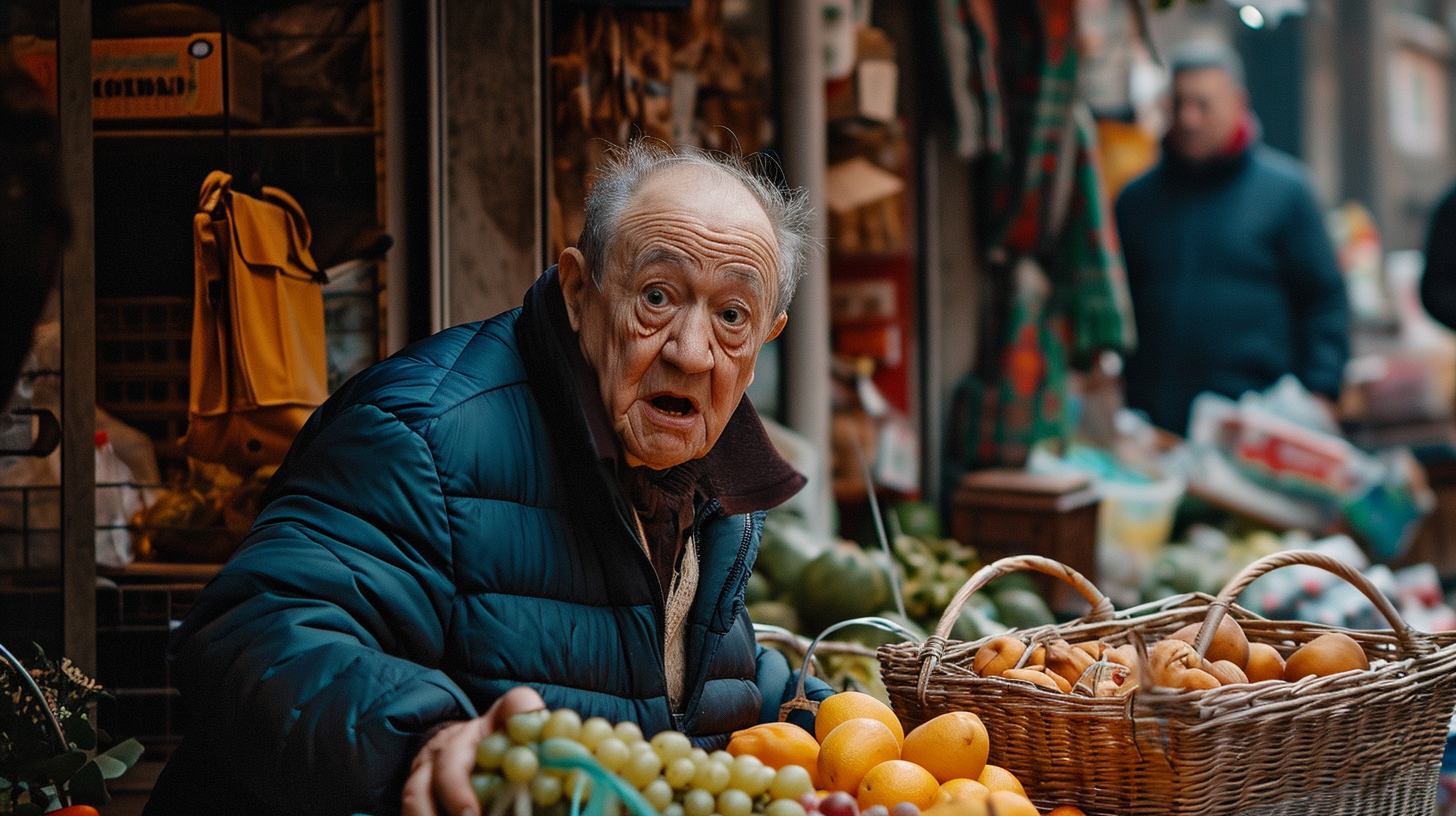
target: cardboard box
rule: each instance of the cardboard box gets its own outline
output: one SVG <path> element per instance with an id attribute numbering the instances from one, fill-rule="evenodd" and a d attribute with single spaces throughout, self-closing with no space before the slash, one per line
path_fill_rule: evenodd
<path id="1" fill-rule="evenodd" d="M 99 39 L 92 42 L 92 103 L 94 120 L 174 120 L 204 118 L 220 119 L 223 113 L 221 33 L 199 33 L 190 36 L 124 39 Z M 234 121 L 259 124 L 262 114 L 261 56 L 255 46 L 228 37 L 229 112 Z M 30 39 L 12 44 L 17 63 L 34 77 L 53 96 L 57 87 L 55 41 Z"/>

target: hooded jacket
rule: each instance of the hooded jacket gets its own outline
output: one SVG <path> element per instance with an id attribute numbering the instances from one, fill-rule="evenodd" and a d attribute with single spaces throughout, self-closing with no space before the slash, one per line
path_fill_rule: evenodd
<path id="1" fill-rule="evenodd" d="M 692 527 L 701 581 L 686 623 L 686 702 L 678 713 L 669 706 L 664 666 L 664 610 L 661 583 L 636 534 L 629 506 L 593 445 L 564 340 L 554 323 L 565 312 L 554 268 L 531 288 L 523 307 L 485 322 L 448 329 L 369 369 L 342 387 L 308 422 L 271 485 L 265 508 L 246 542 L 206 589 L 172 641 L 176 678 L 190 714 L 187 734 L 155 787 L 147 813 L 341 813 L 398 811 L 402 781 L 427 732 L 443 722 L 472 718 L 512 686 L 529 684 L 554 708 L 638 723 L 646 736 L 674 727 L 706 747 L 722 746 L 731 732 L 776 717 L 795 680 L 781 654 L 757 648 L 742 598 L 762 530 L 763 495 L 713 495 L 697 505 Z M 718 444 L 764 431 L 746 398 Z M 811 682 L 817 700 L 830 690 Z"/>
<path id="2" fill-rule="evenodd" d="M 1348 353 L 1348 306 L 1343 278 L 1310 184 L 1296 159 L 1259 143 L 1256 124 L 1250 119 L 1228 154 L 1202 163 L 1190 163 L 1165 146 L 1162 162 L 1127 187 L 1117 201 L 1116 214 L 1140 345 L 1125 366 L 1127 404 L 1146 411 L 1157 426 L 1185 434 L 1192 400 L 1204 390 L 1237 399 L 1244 391 L 1265 389 L 1287 373 L 1296 375 L 1309 391 L 1337 398 Z"/>

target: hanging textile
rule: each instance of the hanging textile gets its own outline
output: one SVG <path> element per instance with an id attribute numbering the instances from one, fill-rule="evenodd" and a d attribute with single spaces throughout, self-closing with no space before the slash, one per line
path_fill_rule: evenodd
<path id="1" fill-rule="evenodd" d="M 1127 351 L 1135 342 L 1124 273 L 1097 162 L 1095 125 L 1078 99 L 1075 0 L 959 0 L 953 20 L 942 12 L 941 24 L 965 29 L 962 41 L 973 53 L 946 65 L 968 92 L 957 94 L 958 124 L 983 128 L 973 139 L 962 134 L 958 144 L 980 148 L 975 165 L 976 238 L 983 257 L 977 368 L 958 387 L 948 437 L 953 443 L 947 457 L 962 468 L 1022 464 L 1031 446 L 1044 439 L 1070 437 L 1071 419 L 1066 410 L 1070 360 L 1086 360 L 1099 349 Z M 958 38 L 948 34 L 942 39 L 948 50 Z M 957 63 L 967 70 L 962 78 L 954 74 Z"/>

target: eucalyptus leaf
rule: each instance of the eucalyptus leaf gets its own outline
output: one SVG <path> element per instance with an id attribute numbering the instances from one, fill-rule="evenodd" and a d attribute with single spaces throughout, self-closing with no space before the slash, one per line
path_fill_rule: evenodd
<path id="1" fill-rule="evenodd" d="M 99 754 L 93 760 L 100 770 L 101 774 L 104 779 L 114 779 L 125 773 L 128 769 L 126 765 L 121 761 L 103 754 Z"/>
<path id="2" fill-rule="evenodd" d="M 84 751 L 90 751 L 96 747 L 97 737 L 95 730 L 91 727 L 88 718 L 81 716 L 69 718 L 64 725 L 64 730 L 67 740 L 77 748 Z"/>
<path id="3" fill-rule="evenodd" d="M 90 805 L 98 808 L 107 805 L 110 801 L 110 797 L 105 785 L 101 769 L 95 762 L 89 762 L 79 770 L 71 780 L 69 786 L 69 793 L 74 804 Z"/>
<path id="4" fill-rule="evenodd" d="M 7 790 L 12 787 L 12 783 L 9 779 L 4 777 L 0 777 L 0 791 Z"/>
<path id="5" fill-rule="evenodd" d="M 100 755 L 120 762 L 123 766 L 122 772 L 133 767 L 143 754 L 144 749 L 141 743 L 134 738 L 129 738 L 107 750 Z M 115 778 L 109 776 L 106 778 Z"/>

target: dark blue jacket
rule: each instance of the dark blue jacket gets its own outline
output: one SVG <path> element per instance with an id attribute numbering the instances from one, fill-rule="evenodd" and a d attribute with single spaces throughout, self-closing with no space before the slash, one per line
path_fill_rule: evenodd
<path id="1" fill-rule="evenodd" d="M 762 529 L 762 513 L 726 516 L 715 498 L 700 503 L 694 520 L 701 580 L 687 626 L 687 705 L 675 716 L 666 700 L 661 584 L 635 533 L 627 502 L 591 444 L 565 351 L 548 312 L 563 308 L 556 276 L 548 273 L 528 294 L 524 307 L 480 324 L 456 327 L 416 344 L 346 383 L 308 422 L 270 488 L 271 497 L 247 541 L 204 592 L 173 640 L 175 675 L 190 717 L 187 734 L 156 787 L 148 813 L 339 813 L 396 811 L 405 773 L 426 732 L 439 723 L 472 717 L 518 683 L 536 687 L 549 706 L 639 723 L 646 735 L 677 727 L 704 744 L 722 745 L 730 732 L 772 718 L 793 689 L 784 657 L 757 648 L 742 598 Z"/>
<path id="2" fill-rule="evenodd" d="M 1294 373 L 1310 391 L 1337 398 L 1348 353 L 1348 307 L 1344 284 L 1319 207 L 1297 160 L 1258 143 L 1240 154 L 1194 167 L 1165 150 L 1163 162 L 1125 188 L 1115 208 L 1139 339 L 1138 350 L 1126 361 L 1126 396 L 1129 406 L 1146 411 L 1157 426 L 1185 434 L 1191 400 L 1204 390 L 1235 398 L 1247 390 L 1268 388 L 1283 374 Z"/>

